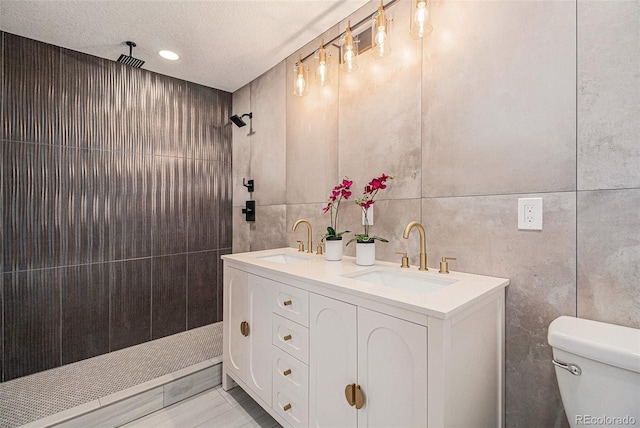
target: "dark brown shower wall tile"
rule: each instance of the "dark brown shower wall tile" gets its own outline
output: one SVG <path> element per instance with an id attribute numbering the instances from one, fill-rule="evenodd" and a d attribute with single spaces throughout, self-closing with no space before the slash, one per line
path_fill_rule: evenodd
<path id="1" fill-rule="evenodd" d="M 4 274 L 4 381 L 56 367 L 60 365 L 60 302 L 59 269 L 43 269 Z"/>
<path id="2" fill-rule="evenodd" d="M 110 351 L 116 350 L 142 343 L 150 340 L 151 306 L 151 259 L 141 259 L 110 263 L 110 302 L 111 306 L 110 323 Z"/>
<path id="3" fill-rule="evenodd" d="M 152 306 L 152 339 L 156 339 L 187 330 L 186 329 L 186 303 L 187 281 L 187 254 L 152 258 Z"/>
<path id="4" fill-rule="evenodd" d="M 67 364 L 109 352 L 109 285 L 110 263 L 100 263 L 60 268 L 60 280 L 62 296 L 62 364 Z"/>
<path id="5" fill-rule="evenodd" d="M 174 157 L 187 157 L 186 135 L 190 125 L 187 121 L 187 114 L 190 109 L 187 103 L 187 95 L 186 82 L 166 76 L 156 75 L 155 86 L 146 92 L 145 109 L 148 113 L 147 121 L 151 128 L 149 134 L 152 144 L 153 154 Z"/>
<path id="6" fill-rule="evenodd" d="M 218 156 L 218 149 L 215 143 L 216 130 L 220 125 L 217 118 L 220 116 L 220 107 L 218 103 L 218 90 L 208 87 L 189 82 L 186 83 L 187 99 L 186 103 L 188 107 L 186 114 L 186 122 L 188 125 L 184 142 L 186 149 L 186 156 L 190 158 L 205 160 L 216 160 Z"/>
<path id="7" fill-rule="evenodd" d="M 217 313 L 216 322 L 223 321 L 223 309 L 224 295 L 223 291 L 224 277 L 223 271 L 224 262 L 221 257 L 221 256 L 233 253 L 230 247 L 219 251 L 219 255 L 217 263 L 218 269 L 217 278 L 218 276 L 217 285 Z"/>
<path id="8" fill-rule="evenodd" d="M 60 230 L 55 226 L 68 214 L 61 211 L 60 169 L 59 148 L 48 145 L 8 142 L 2 143 L 2 172 L 3 176 L 2 189 L 2 198 L 4 246 L 4 271 L 25 270 L 56 266 L 65 260 L 60 247 Z"/>
<path id="9" fill-rule="evenodd" d="M 206 251 L 208 252 L 192 253 L 188 254 L 188 275 L 187 306 L 187 328 L 192 329 L 216 322 L 218 318 L 217 312 L 218 262 L 220 251 Z"/>
<path id="10" fill-rule="evenodd" d="M 2 104 L 3 117 L 2 138 L 22 142 L 35 142 L 45 144 L 59 144 L 61 134 L 60 129 L 60 89 L 58 84 L 60 77 L 60 48 L 33 40 L 21 37 L 8 33 L 4 33 L 3 89 Z"/>
<path id="11" fill-rule="evenodd" d="M 162 157 L 156 157 L 155 160 L 152 196 L 153 200 L 152 205 L 153 210 L 152 229 L 152 252 L 154 256 L 182 253 L 187 252 L 187 193 L 186 170 L 186 160 L 182 158 Z"/>
<path id="12" fill-rule="evenodd" d="M 116 101 L 116 95 L 110 86 L 113 76 L 108 73 L 112 70 L 108 60 L 67 49 L 61 48 L 60 60 L 62 73 L 61 86 L 61 106 L 60 111 L 62 144 L 69 147 L 75 147 L 110 150 L 114 149 L 111 139 L 111 127 L 122 125 L 114 122 L 112 113 L 121 106 Z"/>
<path id="13" fill-rule="evenodd" d="M 122 181 L 123 203 L 119 205 L 120 211 L 116 213 L 122 225 L 117 232 L 116 242 L 121 245 L 115 252 L 117 259 L 127 259 L 151 256 L 151 236 L 152 214 L 151 206 L 152 198 L 153 174 L 152 170 L 154 162 L 152 156 L 136 155 L 125 155 L 120 158 L 122 163 L 120 172 Z"/>
<path id="14" fill-rule="evenodd" d="M 233 228 L 232 185 L 232 167 L 231 163 L 219 162 L 219 170 L 217 179 L 218 187 L 218 193 L 220 196 L 218 207 L 218 213 L 219 223 L 218 227 L 219 239 L 219 248 L 231 248 L 233 240 L 232 232 Z"/>
<path id="15" fill-rule="evenodd" d="M 216 123 L 217 131 L 215 145 L 216 143 L 217 159 L 218 161 L 231 163 L 232 159 L 232 136 L 233 126 L 229 119 L 232 114 L 232 93 L 218 90 L 218 98 Z"/>
<path id="16" fill-rule="evenodd" d="M 187 159 L 187 185 L 188 251 L 191 252 L 218 249 L 219 241 L 218 230 L 219 226 L 218 217 L 218 207 L 220 198 L 218 181 L 220 173 L 218 163 L 214 161 L 204 161 Z"/>

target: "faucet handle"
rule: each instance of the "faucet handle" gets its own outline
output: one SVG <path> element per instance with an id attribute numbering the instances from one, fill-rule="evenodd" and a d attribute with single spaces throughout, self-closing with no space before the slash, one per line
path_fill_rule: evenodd
<path id="1" fill-rule="evenodd" d="M 298 244 L 298 251 L 300 252 L 304 252 L 304 243 L 302 241 L 298 240 L 296 241 Z"/>
<path id="2" fill-rule="evenodd" d="M 443 274 L 447 274 L 449 273 L 448 266 L 448 260 L 457 260 L 457 258 L 446 257 L 442 257 L 442 261 L 440 263 L 440 268 L 439 273 Z"/>
<path id="3" fill-rule="evenodd" d="M 402 256 L 402 261 L 401 268 L 409 268 L 409 261 L 406 252 L 397 252 L 395 253 Z"/>
<path id="4" fill-rule="evenodd" d="M 322 243 L 318 243 L 317 248 L 316 254 L 319 255 L 323 255 L 323 245 L 325 245 L 321 242 Z"/>

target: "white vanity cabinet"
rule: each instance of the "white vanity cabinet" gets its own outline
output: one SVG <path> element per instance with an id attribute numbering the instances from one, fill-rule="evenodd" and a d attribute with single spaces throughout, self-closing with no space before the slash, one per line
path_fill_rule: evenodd
<path id="1" fill-rule="evenodd" d="M 365 427 L 374 426 L 427 427 L 427 331 L 426 327 L 333 299 L 311 293 L 310 300 L 310 364 L 311 369 L 309 399 L 310 405 L 309 418 L 310 426 L 319 427 Z M 361 395 L 353 406 L 348 403 L 345 388 L 351 384 L 353 395 Z"/>
<path id="2" fill-rule="evenodd" d="M 242 382 L 266 403 L 271 403 L 272 387 L 272 374 L 271 359 L 272 311 L 268 303 L 273 299 L 274 289 L 272 281 L 240 270 L 225 267 L 224 296 L 225 300 L 223 317 L 225 321 L 223 337 L 223 365 L 228 372 L 236 375 L 238 380 Z"/>
<path id="3" fill-rule="evenodd" d="M 435 272 L 418 272 L 416 268 L 402 270 L 394 264 L 378 262 L 374 268 L 358 267 L 349 256 L 338 262 L 328 262 L 321 258 L 302 258 L 289 248 L 224 256 L 224 314 L 223 389 L 231 389 L 234 380 L 281 424 L 287 427 L 503 427 L 504 363 L 504 296 L 509 280 L 454 272 L 444 278 Z M 435 282 L 448 281 L 437 292 L 418 287 L 401 290 L 353 279 L 354 275 L 366 274 L 372 269 L 383 270 L 401 279 L 409 274 Z M 278 259 L 290 261 L 277 263 L 268 261 L 272 254 L 289 255 Z"/>

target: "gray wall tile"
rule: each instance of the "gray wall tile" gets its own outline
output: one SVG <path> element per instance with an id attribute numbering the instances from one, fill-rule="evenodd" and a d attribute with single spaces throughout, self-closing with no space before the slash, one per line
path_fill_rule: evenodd
<path id="1" fill-rule="evenodd" d="M 287 246 L 287 229 L 293 226 L 286 224 L 286 213 L 287 209 L 286 205 L 266 205 L 266 206 L 256 206 L 256 221 L 250 225 L 250 250 L 253 251 L 265 249 L 283 247 Z"/>
<path id="2" fill-rule="evenodd" d="M 640 101 L 640 34 L 637 30 L 640 25 L 640 3 L 633 1 L 604 2 L 600 1 L 582 0 L 577 2 L 578 30 L 578 179 L 578 190 L 589 190 L 640 187 Z"/>
<path id="3" fill-rule="evenodd" d="M 243 185 L 243 178 L 247 180 L 252 179 L 251 172 L 251 135 L 250 137 L 251 125 L 247 122 L 246 126 L 239 128 L 229 121 L 232 131 L 233 151 L 232 149 L 233 179 L 233 206 L 244 206 L 244 201 L 252 198 Z M 250 85 L 247 85 L 233 93 L 233 109 L 232 113 L 239 116 L 251 112 Z M 248 121 L 248 116 L 242 119 Z M 260 185 L 265 185 L 268 183 L 260 183 Z"/>
<path id="4" fill-rule="evenodd" d="M 637 280 L 640 276 L 640 201 L 640 189 L 579 192 L 578 197 L 578 317 L 638 328 L 640 328 L 640 284 Z"/>
<path id="5" fill-rule="evenodd" d="M 253 129 L 254 133 L 251 137 L 251 171 L 252 177 L 256 182 L 256 190 L 253 195 L 258 205 L 266 205 L 281 204 L 285 203 L 286 171 L 286 90 L 285 86 L 286 72 L 285 62 L 283 61 L 251 83 L 251 108 L 253 112 Z"/>
<path id="6" fill-rule="evenodd" d="M 383 173 L 391 175 L 397 174 L 397 178 L 386 194 L 380 195 L 381 199 L 407 199 L 420 197 L 422 177 L 420 108 L 421 102 L 421 42 L 410 38 L 409 31 L 410 2 L 405 1 L 394 7 L 392 13 L 399 18 L 394 21 L 393 44 L 390 56 L 377 60 L 368 52 L 359 57 L 359 70 L 349 74 L 341 71 L 340 78 L 339 111 L 339 177 L 347 176 L 354 180 L 354 189 L 361 189 L 373 178 Z"/>
<path id="7" fill-rule="evenodd" d="M 331 83 L 323 87 L 314 82 L 314 60 L 313 56 L 303 63 L 309 70 L 309 84 L 314 88 L 306 96 L 300 97 L 293 94 L 294 69 L 298 59 L 298 52 L 290 56 L 286 62 L 286 103 L 287 107 L 286 122 L 286 158 L 293 160 L 286 163 L 286 200 L 288 204 L 313 203 L 324 202 L 327 197 L 326 190 L 334 187 L 338 179 L 338 86 L 339 50 L 331 45 L 326 47 L 330 60 L 330 69 Z M 301 50 L 301 52 L 313 51 L 319 47 L 322 38 L 317 38 L 312 42 L 313 46 Z M 337 33 L 337 25 L 326 33 Z"/>
<path id="8" fill-rule="evenodd" d="M 553 367 L 550 363 L 551 350 L 547 343 L 547 327 L 558 315 L 576 315 L 576 249 L 575 220 L 576 216 L 575 193 L 567 192 L 538 195 L 520 195 L 423 199 L 423 223 L 426 227 L 433 267 L 437 265 L 432 255 L 457 257 L 450 265 L 451 270 L 510 278 L 511 282 L 507 290 L 506 315 L 506 426 L 558 426 L 564 418 Z M 544 212 L 544 231 L 518 231 L 516 210 L 518 197 L 528 197 L 543 196 Z"/>
<path id="9" fill-rule="evenodd" d="M 438 27 L 424 44 L 423 91 L 423 145 L 422 150 L 423 196 L 456 196 L 574 190 L 576 181 L 575 162 L 576 122 L 576 28 L 575 3 L 562 1 L 538 2 L 458 2 L 433 2 L 431 18 L 433 25 Z"/>

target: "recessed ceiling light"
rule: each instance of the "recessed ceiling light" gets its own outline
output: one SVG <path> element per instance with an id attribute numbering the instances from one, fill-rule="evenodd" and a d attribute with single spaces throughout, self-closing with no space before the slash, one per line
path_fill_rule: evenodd
<path id="1" fill-rule="evenodd" d="M 165 59 L 174 61 L 179 59 L 179 55 L 174 52 L 167 50 L 162 50 L 157 53 L 162 57 L 165 58 Z"/>

